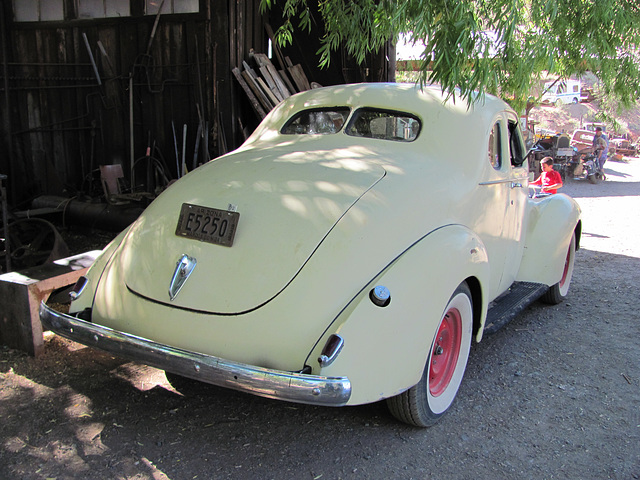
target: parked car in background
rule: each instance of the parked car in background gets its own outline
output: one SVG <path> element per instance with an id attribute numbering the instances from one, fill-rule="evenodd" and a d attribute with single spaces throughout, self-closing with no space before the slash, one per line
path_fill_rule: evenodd
<path id="1" fill-rule="evenodd" d="M 617 155 L 621 157 L 625 156 L 629 156 L 633 157 L 637 155 L 637 148 L 630 140 L 623 138 L 615 138 L 610 140 L 609 153 Z"/>
<path id="2" fill-rule="evenodd" d="M 578 151 L 582 151 L 593 146 L 593 139 L 595 135 L 595 131 L 588 130 L 584 129 L 576 129 L 573 133 L 571 139 L 571 145 L 575 147 Z"/>
<path id="3" fill-rule="evenodd" d="M 530 199 L 528 161 L 516 113 L 504 102 L 490 95 L 470 107 L 465 101 L 444 95 L 439 88 L 391 84 L 357 84 L 321 88 L 291 96 L 274 109 L 239 149 L 204 165 L 179 180 L 155 200 L 137 220 L 108 246 L 75 290 L 69 314 L 59 313 L 43 303 L 40 314 L 45 328 L 76 341 L 169 371 L 174 381 L 186 377 L 271 398 L 324 406 L 359 405 L 386 399 L 394 416 L 417 427 L 431 425 L 450 408 L 461 384 L 472 342 L 497 329 L 525 306 L 539 297 L 556 304 L 567 296 L 581 232 L 580 210 L 573 200 L 562 194 Z"/>

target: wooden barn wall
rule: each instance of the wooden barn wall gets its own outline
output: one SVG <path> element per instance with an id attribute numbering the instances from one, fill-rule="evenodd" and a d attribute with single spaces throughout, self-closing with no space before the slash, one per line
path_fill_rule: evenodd
<path id="1" fill-rule="evenodd" d="M 187 169 L 237 147 L 243 139 L 241 115 L 246 107 L 238 96 L 230 70 L 253 49 L 266 49 L 266 39 L 257 1 L 225 0 L 202 0 L 199 14 L 162 15 L 150 43 L 155 16 L 22 24 L 9 21 L 5 1 L 5 52 L 2 59 L 4 75 L 2 84 L 3 151 L 11 154 L 0 156 L 0 173 L 9 173 L 13 200 L 24 203 L 41 194 L 96 196 L 101 194 L 98 166 L 121 162 L 128 181 L 132 156 L 136 160 L 135 183 L 141 189 L 152 190 L 158 165 L 170 179 L 177 176 L 176 150 L 182 159 L 183 133 L 186 125 L 185 157 Z M 197 141 L 198 126 L 206 127 L 207 136 Z"/>
<path id="2" fill-rule="evenodd" d="M 162 15 L 152 38 L 155 16 L 141 15 L 143 0 L 130 0 L 137 9 L 131 17 L 53 22 L 13 23 L 11 1 L 1 2 L 2 72 L 0 112 L 3 118 L 1 144 L 0 173 L 9 173 L 10 198 L 16 207 L 27 206 L 31 199 L 43 194 L 98 198 L 102 195 L 98 166 L 120 163 L 123 167 L 126 182 L 131 181 L 132 158 L 135 166 L 133 178 L 136 190 L 152 192 L 162 183 L 161 173 L 169 179 L 176 178 L 182 169 L 183 150 L 187 169 L 238 147 L 259 122 L 245 95 L 230 71 L 250 59 L 250 52 L 268 53 L 268 38 L 264 27 L 266 21 L 276 30 L 282 17 L 277 4 L 267 19 L 259 11 L 259 0 L 201 0 L 198 14 Z M 353 59 L 337 55 L 328 69 L 318 69 L 318 38 L 298 32 L 294 44 L 283 51 L 296 64 L 300 63 L 310 80 L 326 85 L 364 81 L 382 81 L 390 79 L 386 53 L 371 56 L 364 67 L 355 66 Z M 65 0 L 66 9 L 73 8 L 73 0 Z M 207 133 L 198 139 L 199 126 Z"/>

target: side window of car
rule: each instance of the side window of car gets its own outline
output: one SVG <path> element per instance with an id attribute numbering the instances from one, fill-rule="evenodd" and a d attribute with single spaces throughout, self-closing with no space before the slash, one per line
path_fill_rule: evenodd
<path id="1" fill-rule="evenodd" d="M 418 136 L 421 129 L 421 121 L 415 116 L 406 112 L 389 111 L 370 108 L 362 108 L 355 112 L 346 129 L 347 135 L 354 136 L 408 142 L 413 142 Z"/>
<path id="2" fill-rule="evenodd" d="M 315 109 L 306 110 L 298 113 L 285 124 L 281 131 L 282 134 L 331 134 L 339 132 L 342 128 L 350 112 L 349 107 L 336 107 L 338 108 Z"/>
<path id="3" fill-rule="evenodd" d="M 494 125 L 489 137 L 488 154 L 490 163 L 494 169 L 498 170 L 502 167 L 501 130 L 500 123 L 496 122 Z"/>
<path id="4" fill-rule="evenodd" d="M 511 166 L 521 167 L 525 160 L 525 153 L 524 142 L 518 124 L 517 120 L 509 118 L 509 141 Z"/>

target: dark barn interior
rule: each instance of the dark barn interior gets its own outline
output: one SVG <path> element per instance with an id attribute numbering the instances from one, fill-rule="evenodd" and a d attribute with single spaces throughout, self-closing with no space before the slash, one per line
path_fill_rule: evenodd
<path id="1" fill-rule="evenodd" d="M 86 202 L 108 202 L 112 205 L 135 202 L 148 202 L 172 180 L 200 164 L 238 147 L 261 120 L 231 70 L 245 63 L 257 70 L 252 53 L 268 53 L 277 69 L 286 69 L 283 58 L 291 65 L 300 65 L 309 81 L 324 85 L 393 79 L 389 50 L 369 57 L 366 65 L 359 65 L 339 51 L 328 69 L 319 69 L 316 53 L 320 42 L 312 35 L 298 34 L 293 45 L 280 52 L 271 45 L 269 34 L 277 28 L 282 15 L 277 9 L 262 15 L 259 0 L 4 0 L 1 13 L 2 69 L 2 150 L 0 172 L 8 176 L 4 183 L 11 211 L 56 207 L 62 199 Z M 108 195 L 122 193 L 116 202 Z"/>
<path id="2" fill-rule="evenodd" d="M 64 295 L 89 266 L 97 253 L 117 232 L 127 227 L 168 184 L 204 163 L 239 147 L 270 109 L 291 94 L 321 85 L 394 80 L 394 48 L 391 44 L 359 65 L 339 50 L 326 70 L 318 68 L 319 29 L 311 33 L 298 33 L 293 45 L 281 51 L 273 45 L 273 30 L 277 30 L 283 14 L 277 8 L 262 14 L 259 0 L 0 0 L 0 112 L 2 120 L 0 167 L 0 343 L 38 356 L 45 348 L 38 310 L 41 301 Z"/>

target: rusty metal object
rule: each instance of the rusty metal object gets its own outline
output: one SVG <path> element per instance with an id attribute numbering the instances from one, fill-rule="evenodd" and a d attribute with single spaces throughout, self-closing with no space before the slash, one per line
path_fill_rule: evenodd
<path id="1" fill-rule="evenodd" d="M 40 219 L 21 219 L 4 226 L 0 233 L 0 238 L 5 238 L 5 248 L 0 253 L 0 258 L 5 262 L 10 263 L 13 270 L 20 270 L 52 262 L 69 255 L 69 249 L 54 225 L 47 221 Z M 6 239 L 10 241 L 11 249 L 6 250 Z"/>

